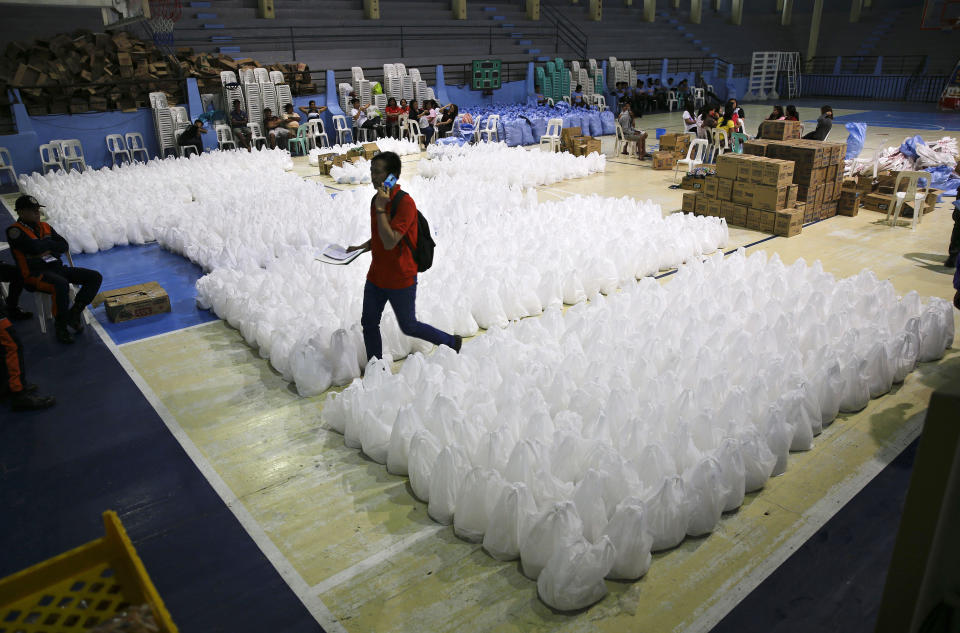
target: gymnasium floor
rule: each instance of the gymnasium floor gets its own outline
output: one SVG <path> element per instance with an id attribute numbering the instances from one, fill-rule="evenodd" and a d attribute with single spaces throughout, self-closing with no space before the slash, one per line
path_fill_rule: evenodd
<path id="1" fill-rule="evenodd" d="M 0 504 L 8 516 L 0 528 L 7 553 L 0 560 L 0 577 L 101 535 L 99 512 L 117 509 L 181 631 L 484 631 L 743 631 L 872 630 L 926 403 L 933 389 L 960 381 L 960 353 L 952 348 L 941 361 L 920 366 L 903 384 L 855 415 L 842 415 L 816 439 L 814 451 L 791 454 L 788 471 L 748 498 L 739 510 L 724 516 L 716 532 L 655 555 L 649 574 L 637 582 L 608 582 L 609 596 L 591 608 L 570 615 L 552 611 L 536 598 L 536 584 L 520 574 L 517 562 L 500 563 L 427 517 L 425 505 L 414 499 L 406 481 L 344 445 L 341 435 L 323 428 L 318 419 L 325 396 L 303 399 L 225 323 L 195 307 L 193 285 L 201 270 L 154 244 L 74 257 L 77 265 L 101 269 L 108 289 L 156 279 L 172 294 L 173 314 L 110 325 L 101 309 L 94 312 L 98 322 L 67 350 L 39 332 L 36 321 L 16 325 L 25 343 L 31 378 L 61 401 L 51 412 L 5 416 L 0 428 Z M 862 209 L 856 218 L 837 217 L 807 226 L 799 236 L 785 240 L 732 226 L 727 251 L 740 246 L 779 254 L 785 262 L 820 259 L 827 271 L 844 277 L 869 267 L 903 293 L 952 298 L 952 271 L 942 267 L 950 231 L 952 200 L 945 200 L 913 231 L 882 224 L 883 215 Z M 605 138 L 606 173 L 540 188 L 541 201 L 585 193 L 653 199 L 668 213 L 679 209 L 682 191 L 669 189 L 674 172 L 651 171 L 649 163 L 612 155 L 612 142 Z M 916 133 L 933 140 L 960 128 L 960 119 L 924 112 L 863 111 L 834 104 L 838 120 L 868 120 L 867 152 Z M 644 116 L 642 127 L 680 130 L 679 113 Z M 341 190 L 347 187 L 317 174 L 302 158 L 295 160 L 297 173 Z M 768 105 L 747 105 L 749 125 L 766 116 Z M 416 173 L 417 157 L 404 157 L 404 176 Z M 829 140 L 844 141 L 845 133 L 838 124 Z M 800 108 L 804 119 L 816 119 L 815 107 Z"/>

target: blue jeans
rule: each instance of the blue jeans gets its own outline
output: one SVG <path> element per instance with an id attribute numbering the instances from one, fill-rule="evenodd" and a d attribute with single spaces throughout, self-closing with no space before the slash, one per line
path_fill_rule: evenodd
<path id="1" fill-rule="evenodd" d="M 417 286 L 416 282 L 407 288 L 399 289 L 383 289 L 366 280 L 364 291 L 361 322 L 366 350 L 368 359 L 382 357 L 382 341 L 380 333 L 380 321 L 385 305 L 389 301 L 397 319 L 401 331 L 408 336 L 425 340 L 436 345 L 446 345 L 452 348 L 454 344 L 454 337 L 427 324 L 417 321 L 415 313 L 416 290 Z"/>

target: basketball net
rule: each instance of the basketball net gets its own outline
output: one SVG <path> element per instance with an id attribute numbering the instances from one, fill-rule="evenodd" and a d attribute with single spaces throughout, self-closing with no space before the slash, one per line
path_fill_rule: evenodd
<path id="1" fill-rule="evenodd" d="M 174 43 L 174 25 L 180 18 L 182 14 L 181 0 L 150 0 L 151 17 L 149 21 L 155 45 L 160 46 L 172 47 Z"/>

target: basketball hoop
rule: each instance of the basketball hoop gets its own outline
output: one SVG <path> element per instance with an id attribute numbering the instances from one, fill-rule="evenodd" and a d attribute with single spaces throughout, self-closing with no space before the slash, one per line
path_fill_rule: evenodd
<path id="1" fill-rule="evenodd" d="M 151 17 L 149 21 L 155 45 L 160 46 L 172 47 L 174 43 L 174 25 L 180 18 L 182 14 L 181 0 L 150 0 Z"/>

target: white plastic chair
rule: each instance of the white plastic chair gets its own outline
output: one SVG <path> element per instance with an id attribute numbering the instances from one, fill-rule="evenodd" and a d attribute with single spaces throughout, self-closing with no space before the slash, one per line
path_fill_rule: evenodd
<path id="1" fill-rule="evenodd" d="M 484 122 L 485 126 L 480 131 L 480 140 L 485 140 L 488 142 L 493 142 L 495 136 L 497 142 L 500 142 L 498 129 L 499 119 L 499 114 L 493 114 L 488 116 Z"/>
<path id="2" fill-rule="evenodd" d="M 119 134 L 110 134 L 106 136 L 106 144 L 111 156 L 113 166 L 116 167 L 118 158 L 120 159 L 120 165 L 124 164 L 124 160 L 129 164 L 133 162 L 131 155 L 126 146 L 123 136 Z"/>
<path id="3" fill-rule="evenodd" d="M 344 144 L 345 136 L 349 133 L 351 140 L 355 142 L 352 131 L 347 125 L 346 117 L 343 115 L 336 115 L 332 117 L 338 140 L 338 144 L 342 145 Z"/>
<path id="4" fill-rule="evenodd" d="M 667 92 L 668 97 L 667 100 L 668 110 L 672 112 L 675 107 L 679 107 L 678 103 L 679 104 L 676 91 L 672 90 Z"/>
<path id="5" fill-rule="evenodd" d="M 710 138 L 710 163 L 714 163 L 717 157 L 723 154 L 729 147 L 729 141 L 726 133 L 723 129 L 717 128 L 709 128 Z"/>
<path id="6" fill-rule="evenodd" d="M 329 139 L 325 131 L 325 127 L 323 121 L 318 118 L 307 121 L 308 135 L 314 147 L 330 147 Z"/>
<path id="7" fill-rule="evenodd" d="M 27 290 L 32 292 L 34 297 L 34 311 L 38 319 L 41 333 L 46 334 L 46 321 L 53 319 L 52 302 L 52 296 L 47 293 L 27 288 Z M 72 284 L 68 284 L 69 292 L 68 303 L 72 305 L 77 291 L 76 287 Z M 89 324 L 89 314 L 86 307 L 80 316 L 85 324 Z M 68 250 L 65 254 L 69 266 L 74 267 L 72 256 Z"/>
<path id="8" fill-rule="evenodd" d="M 926 196 L 926 188 L 922 193 L 918 193 L 917 186 L 919 178 L 926 178 L 929 184 L 931 173 L 922 171 L 901 171 L 897 176 L 894 188 L 896 200 L 892 209 L 887 209 L 886 221 L 890 222 L 891 227 L 896 226 L 900 216 L 904 202 L 911 199 L 913 206 L 913 216 L 911 220 L 911 230 L 913 230 L 920 221 L 923 214 L 923 208 Z M 901 182 L 905 180 L 907 184 L 905 191 L 899 191 Z"/>
<path id="9" fill-rule="evenodd" d="M 60 148 L 58 144 L 49 143 L 40 145 L 38 149 L 40 153 L 42 165 L 42 171 L 45 175 L 49 170 L 56 169 L 63 171 L 63 166 L 60 154 Z"/>
<path id="10" fill-rule="evenodd" d="M 690 173 L 694 167 L 703 163 L 708 151 L 708 142 L 704 139 L 694 139 L 689 147 L 686 158 L 679 160 L 675 168 L 675 181 L 676 181 L 679 168 L 682 163 L 686 168 L 686 173 Z"/>
<path id="11" fill-rule="evenodd" d="M 247 127 L 251 130 L 251 146 L 258 149 L 267 145 L 267 140 L 262 131 L 259 123 L 247 123 Z"/>
<path id="12" fill-rule="evenodd" d="M 6 173 L 10 176 L 13 185 L 17 185 L 17 177 L 15 169 L 14 169 L 11 156 L 6 147 L 0 147 L 0 173 Z"/>
<path id="13" fill-rule="evenodd" d="M 422 146 L 426 147 L 426 137 L 421 131 L 419 124 L 416 120 L 410 119 L 407 123 L 409 136 L 411 142 L 416 142 Z"/>
<path id="14" fill-rule="evenodd" d="M 365 142 L 372 142 L 370 135 L 373 134 L 373 140 L 377 139 L 376 138 L 376 130 L 373 128 L 366 128 L 357 126 L 356 131 L 357 129 L 357 137 L 358 141 Z"/>
<path id="15" fill-rule="evenodd" d="M 132 160 L 136 160 L 139 153 L 143 153 L 144 163 L 150 160 L 149 154 L 145 148 L 143 138 L 140 133 L 130 132 L 125 135 L 125 143 Z"/>
<path id="16" fill-rule="evenodd" d="M 235 139 L 233 137 L 231 128 L 228 125 L 220 124 L 215 126 L 215 131 L 217 136 L 218 146 L 222 151 L 228 148 L 236 150 L 237 146 Z"/>
<path id="17" fill-rule="evenodd" d="M 702 107 L 705 103 L 705 91 L 701 88 L 693 88 L 694 102 L 694 108 Z"/>
<path id="18" fill-rule="evenodd" d="M 548 145 L 548 150 L 552 152 L 560 151 L 560 137 L 563 121 L 559 118 L 548 119 L 547 131 L 541 136 L 539 144 L 541 150 L 544 144 Z"/>
<path id="19" fill-rule="evenodd" d="M 86 168 L 82 146 L 80 141 L 75 139 L 63 141 L 62 146 L 62 156 L 65 170 L 69 171 L 72 165 L 76 165 L 79 172 L 84 172 Z"/>

